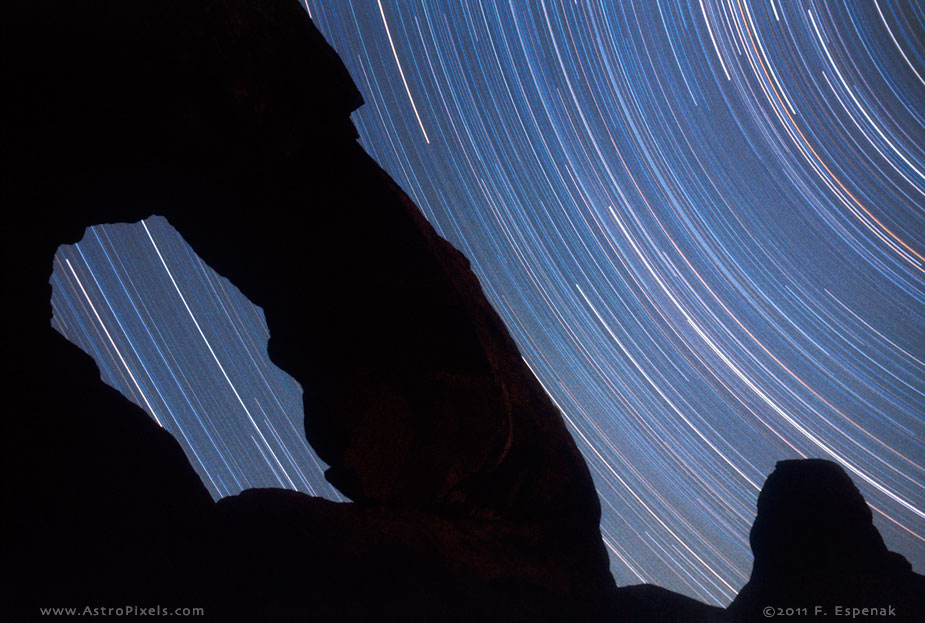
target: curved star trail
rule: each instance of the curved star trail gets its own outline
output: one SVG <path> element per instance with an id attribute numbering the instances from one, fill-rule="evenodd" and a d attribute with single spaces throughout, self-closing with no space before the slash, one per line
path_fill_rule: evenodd
<path id="1" fill-rule="evenodd" d="M 925 571 L 925 130 L 925 15 L 914 3 L 693 0 L 687 2 L 515 1 L 307 0 L 306 9 L 347 65 L 367 103 L 353 115 L 364 146 L 408 192 L 440 232 L 470 257 L 489 297 L 506 321 L 528 364 L 561 409 L 594 476 L 603 506 L 602 530 L 618 585 L 650 581 L 712 603 L 727 604 L 746 580 L 752 563 L 747 541 L 758 490 L 778 459 L 817 456 L 839 461 L 863 491 L 888 546 Z M 95 228 L 56 265 L 56 320 L 61 331 L 97 357 L 109 379 L 177 435 L 218 497 L 256 484 L 293 487 L 331 496 L 302 438 L 296 388 L 265 362 L 266 329 L 259 314 L 201 262 L 156 218 L 147 227 Z M 183 356 L 215 369 L 215 389 L 203 390 L 184 373 Z M 218 363 L 247 359 L 260 374 L 247 379 L 222 378 Z M 203 323 L 198 335 L 191 316 L 226 317 L 226 329 Z"/>

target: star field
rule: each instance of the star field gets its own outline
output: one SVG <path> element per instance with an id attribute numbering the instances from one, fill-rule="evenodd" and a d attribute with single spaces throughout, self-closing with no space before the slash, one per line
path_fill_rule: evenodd
<path id="1" fill-rule="evenodd" d="M 97 360 L 103 380 L 143 408 L 178 440 L 208 489 L 216 499 L 254 487 L 284 487 L 336 500 L 344 499 L 322 478 L 324 469 L 305 439 L 300 386 L 268 360 L 266 351 L 269 334 L 262 311 L 251 303 L 233 285 L 206 266 L 164 218 L 154 216 L 140 223 L 98 226 L 88 229 L 79 244 L 59 247 L 52 280 L 53 326 Z"/>
<path id="2" fill-rule="evenodd" d="M 367 103 L 353 115 L 363 145 L 412 197 L 440 233 L 465 253 L 537 377 L 560 408 L 594 476 L 603 511 L 601 527 L 618 585 L 652 582 L 711 603 L 727 604 L 747 579 L 752 563 L 747 541 L 759 489 L 778 459 L 824 457 L 840 463 L 866 496 L 886 544 L 925 571 L 925 140 L 925 13 L 911 2 L 614 1 L 461 2 L 308 0 L 305 8 L 345 62 Z M 140 224 L 93 227 L 78 245 L 60 248 L 53 275 L 55 327 L 97 359 L 105 381 L 117 387 L 175 434 L 216 498 L 253 486 L 283 486 L 337 499 L 304 439 L 298 385 L 266 360 L 267 329 L 260 311 L 200 261 L 162 218 Z"/>

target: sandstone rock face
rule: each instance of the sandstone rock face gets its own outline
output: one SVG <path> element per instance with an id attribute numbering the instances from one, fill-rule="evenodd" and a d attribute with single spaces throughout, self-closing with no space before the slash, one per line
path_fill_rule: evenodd
<path id="1" fill-rule="evenodd" d="M 15 392 L 30 414 L 16 419 L 8 453 L 16 466 L 17 532 L 28 535 L 14 553 L 25 617 L 67 599 L 117 604 L 131 599 L 205 606 L 218 620 L 290 618 L 318 613 L 318 620 L 371 620 L 380 611 L 415 620 L 591 620 L 603 613 L 613 584 L 599 530 L 599 504 L 587 469 L 555 408 L 526 366 L 463 256 L 437 235 L 404 193 L 360 148 L 348 114 L 363 102 L 346 71 L 296 1 L 144 2 L 90 0 L 78 3 L 9 2 L 3 9 L 3 80 L 13 111 L 4 118 L 3 203 L 13 214 L 10 285 L 22 303 L 10 357 L 23 363 Z M 128 402 L 100 384 L 93 363 L 51 330 L 48 279 L 56 245 L 77 241 L 91 223 L 137 220 L 153 213 L 165 215 L 205 260 L 266 311 L 273 359 L 305 387 L 307 439 L 331 466 L 327 477 L 356 503 L 339 505 L 284 491 L 249 492 L 214 505 L 173 440 Z M 49 573 L 49 559 L 66 563 Z"/>
<path id="2" fill-rule="evenodd" d="M 901 555 L 888 551 L 872 522 L 871 510 L 849 476 L 837 464 L 821 459 L 780 461 L 765 483 L 758 500 L 757 515 L 750 534 L 750 540 L 755 559 L 751 577 L 727 611 L 733 621 L 768 620 L 763 608 L 804 609 L 812 615 L 834 617 L 853 608 L 885 609 L 886 613 L 869 611 L 869 616 L 860 614 L 854 620 L 890 620 L 919 621 L 925 610 L 925 577 L 913 573 L 909 564 Z"/>

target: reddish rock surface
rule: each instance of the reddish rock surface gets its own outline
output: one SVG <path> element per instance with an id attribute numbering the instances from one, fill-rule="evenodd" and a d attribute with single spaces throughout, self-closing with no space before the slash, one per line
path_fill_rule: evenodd
<path id="1" fill-rule="evenodd" d="M 346 71 L 297 2 L 11 3 L 4 8 L 4 82 L 14 109 L 4 121 L 4 205 L 11 207 L 17 239 L 6 250 L 22 270 L 11 275 L 23 328 L 12 342 L 12 360 L 23 362 L 17 394 L 30 415 L 16 419 L 10 455 L 17 470 L 16 498 L 25 501 L 13 522 L 24 539 L 15 553 L 24 612 L 70 600 L 121 604 L 126 598 L 206 604 L 219 617 L 327 613 L 333 619 L 366 620 L 380 608 L 421 620 L 561 620 L 570 616 L 594 617 L 603 612 L 613 583 L 599 529 L 599 504 L 587 468 L 555 408 L 526 366 L 463 256 L 438 236 L 400 189 L 357 144 L 349 115 L 362 101 Z M 136 408 L 99 382 L 94 364 L 51 330 L 48 279 L 56 246 L 78 240 L 86 226 L 102 222 L 134 221 L 153 213 L 165 215 L 206 261 L 264 309 L 272 335 L 271 357 L 305 387 L 307 438 L 330 467 L 328 478 L 356 503 L 336 504 L 285 491 L 253 491 L 213 504 L 175 442 Z"/>

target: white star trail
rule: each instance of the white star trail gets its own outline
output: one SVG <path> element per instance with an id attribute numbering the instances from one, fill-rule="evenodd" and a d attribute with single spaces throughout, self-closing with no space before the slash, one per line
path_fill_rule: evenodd
<path id="1" fill-rule="evenodd" d="M 422 122 L 403 71 L 401 65 L 388 25 L 381 0 L 377 0 L 378 5 L 382 21 L 395 62 L 399 72 L 409 101 L 411 105 L 420 128 L 426 142 L 430 142 Z"/>
<path id="2" fill-rule="evenodd" d="M 195 316 L 189 306 L 160 251 L 150 232 L 145 221 L 140 221 L 150 242 L 155 251 L 160 262 L 168 276 L 182 303 L 184 308 L 188 314 L 200 336 L 208 351 L 212 357 L 226 382 L 252 425 L 266 444 L 266 441 L 235 386 L 228 375 L 211 345 L 203 332 L 201 327 Z"/>
<path id="3" fill-rule="evenodd" d="M 69 260 L 66 259 L 65 262 L 80 290 L 91 309 L 100 327 L 103 331 L 126 372 L 131 379 L 134 386 L 137 390 L 139 395 L 143 400 L 148 411 L 159 425 L 163 426 L 154 409 L 151 405 L 146 396 L 119 349 L 109 332 L 87 293 Z"/>

